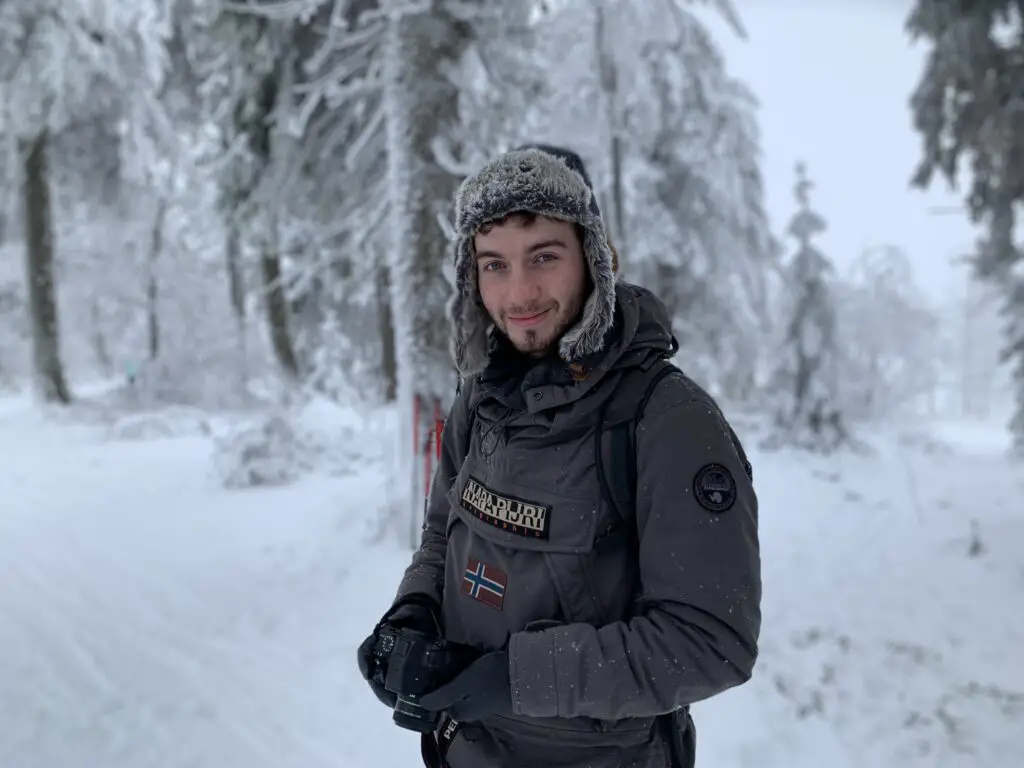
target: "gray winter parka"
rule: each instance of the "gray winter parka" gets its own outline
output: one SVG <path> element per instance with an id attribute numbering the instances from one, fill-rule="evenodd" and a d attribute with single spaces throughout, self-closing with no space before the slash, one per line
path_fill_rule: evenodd
<path id="1" fill-rule="evenodd" d="M 468 377 L 445 422 L 440 461 L 428 499 L 421 544 L 398 589 L 398 599 L 415 592 L 431 596 L 442 608 L 444 635 L 487 651 L 508 647 L 514 715 L 461 726 L 446 756 L 451 768 L 507 768 L 511 766 L 563 766 L 567 768 L 670 767 L 667 734 L 655 725 L 657 717 L 715 695 L 750 679 L 757 655 L 761 592 L 757 497 L 723 415 L 709 395 L 686 376 L 673 374 L 658 383 L 636 432 L 637 469 L 635 531 L 626 531 L 602 490 L 595 467 L 597 413 L 606 399 L 616 397 L 623 372 L 669 354 L 673 344 L 666 308 L 648 291 L 618 281 L 614 287 L 614 322 L 599 354 L 589 356 L 583 376 L 573 376 L 558 357 L 528 365 L 494 354 L 483 370 Z"/>

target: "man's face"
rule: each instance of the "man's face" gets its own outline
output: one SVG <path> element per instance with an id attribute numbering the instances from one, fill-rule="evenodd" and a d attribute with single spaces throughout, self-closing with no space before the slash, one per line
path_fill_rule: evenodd
<path id="1" fill-rule="evenodd" d="M 586 269 L 581 242 L 572 223 L 537 216 L 530 221 L 516 215 L 475 235 L 476 261 L 481 298 L 492 320 L 520 352 L 537 357 L 547 354 L 578 318 L 585 299 Z"/>

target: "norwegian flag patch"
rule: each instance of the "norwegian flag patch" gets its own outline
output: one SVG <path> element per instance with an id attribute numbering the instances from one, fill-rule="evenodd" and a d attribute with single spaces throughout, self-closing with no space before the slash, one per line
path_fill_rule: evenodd
<path id="1" fill-rule="evenodd" d="M 496 609 L 501 610 L 507 586 L 507 575 L 502 571 L 470 557 L 466 568 L 461 586 L 461 592 Z"/>

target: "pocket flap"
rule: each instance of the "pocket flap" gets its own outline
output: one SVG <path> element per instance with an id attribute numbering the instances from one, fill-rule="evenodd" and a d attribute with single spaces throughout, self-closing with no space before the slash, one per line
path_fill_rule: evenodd
<path id="1" fill-rule="evenodd" d="M 481 536 L 508 548 L 555 553 L 584 553 L 592 550 L 600 506 L 599 500 L 575 498 L 548 491 L 542 491 L 511 484 L 488 483 L 467 472 L 453 486 L 449 493 L 449 500 L 456 515 Z"/>

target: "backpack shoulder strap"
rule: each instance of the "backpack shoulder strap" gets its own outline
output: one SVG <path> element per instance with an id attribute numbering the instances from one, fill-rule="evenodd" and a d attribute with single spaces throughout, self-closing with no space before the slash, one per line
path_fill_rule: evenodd
<path id="1" fill-rule="evenodd" d="M 635 369 L 626 373 L 610 401 L 617 402 L 617 407 L 609 407 L 610 403 L 606 403 L 600 414 L 596 438 L 598 443 L 595 453 L 599 480 L 603 494 L 615 510 L 621 522 L 631 526 L 635 513 L 636 490 L 638 477 L 636 429 L 654 392 L 663 379 L 672 374 L 686 375 L 682 370 L 667 360 L 661 358 L 646 368 Z M 738 437 L 711 396 L 687 378 L 688 385 L 695 388 L 722 417 L 727 426 L 730 438 L 748 477 L 752 481 L 752 467 Z"/>
<path id="2" fill-rule="evenodd" d="M 476 406 L 479 399 L 474 389 L 474 383 L 473 379 L 465 379 L 460 376 L 457 385 L 455 395 L 456 400 L 460 398 L 466 400 L 467 414 L 465 432 L 464 454 L 460 457 L 460 463 L 465 461 L 472 439 L 476 415 Z"/>
<path id="3" fill-rule="evenodd" d="M 604 495 L 622 522 L 629 524 L 633 518 L 637 477 L 636 454 L 636 428 L 656 387 L 666 376 L 682 371 L 666 359 L 658 359 L 647 367 L 629 370 L 624 374 L 613 395 L 601 410 L 596 435 L 597 444 L 595 453 L 598 477 Z"/>

